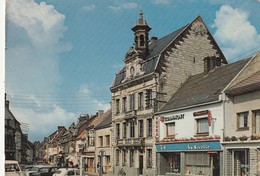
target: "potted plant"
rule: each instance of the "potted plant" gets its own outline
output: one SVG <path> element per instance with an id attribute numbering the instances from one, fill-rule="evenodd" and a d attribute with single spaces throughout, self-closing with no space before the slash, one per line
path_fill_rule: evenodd
<path id="1" fill-rule="evenodd" d="M 240 141 L 245 141 L 249 138 L 248 137 L 244 135 L 240 137 L 239 136 Z"/>
<path id="2" fill-rule="evenodd" d="M 225 136 L 224 139 L 224 141 L 230 141 L 232 139 L 228 136 Z"/>
<path id="3" fill-rule="evenodd" d="M 237 141 L 238 139 L 234 136 L 232 136 L 231 139 L 231 141 Z"/>

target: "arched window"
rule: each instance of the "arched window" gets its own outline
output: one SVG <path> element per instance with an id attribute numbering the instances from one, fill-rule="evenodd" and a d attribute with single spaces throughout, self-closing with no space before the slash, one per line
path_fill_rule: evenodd
<path id="1" fill-rule="evenodd" d="M 140 46 L 144 46 L 145 42 L 144 37 L 144 35 L 140 35 Z"/>

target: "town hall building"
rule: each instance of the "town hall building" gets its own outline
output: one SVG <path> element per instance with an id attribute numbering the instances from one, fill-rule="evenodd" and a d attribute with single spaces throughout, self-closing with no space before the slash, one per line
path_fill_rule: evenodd
<path id="1" fill-rule="evenodd" d="M 116 175 L 120 174 L 133 175 L 158 175 L 157 161 L 155 144 L 158 140 L 158 125 L 155 119 L 154 114 L 158 111 L 169 101 L 172 96 L 190 76 L 202 73 L 206 70 L 211 70 L 213 66 L 216 67 L 227 64 L 225 57 L 200 16 L 196 17 L 192 22 L 161 38 L 153 37 L 149 38 L 149 33 L 151 29 L 144 17 L 142 10 L 138 19 L 132 29 L 134 44 L 126 53 L 124 60 L 124 66 L 116 74 L 110 89 L 112 93 L 112 147 L 112 158 L 111 163 L 113 166 L 113 173 Z"/>

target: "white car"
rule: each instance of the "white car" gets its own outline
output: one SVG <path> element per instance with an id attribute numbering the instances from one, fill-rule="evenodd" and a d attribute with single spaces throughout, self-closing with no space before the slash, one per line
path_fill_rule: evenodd
<path id="1" fill-rule="evenodd" d="M 61 168 L 57 170 L 53 175 L 54 176 L 80 176 L 80 171 L 79 169 L 71 168 Z"/>
<path id="2" fill-rule="evenodd" d="M 50 165 L 36 165 L 32 167 L 26 170 L 25 169 L 26 176 L 30 176 L 32 173 L 39 172 L 39 170 L 46 167 L 50 167 Z"/>
<path id="3" fill-rule="evenodd" d="M 19 161 L 11 160 L 5 160 L 5 176 L 25 176 L 25 172 L 23 171 L 22 170 L 18 162 Z"/>

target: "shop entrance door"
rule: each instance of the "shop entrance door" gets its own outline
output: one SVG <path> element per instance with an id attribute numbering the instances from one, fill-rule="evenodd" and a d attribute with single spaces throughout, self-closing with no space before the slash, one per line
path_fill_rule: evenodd
<path id="1" fill-rule="evenodd" d="M 220 163 L 219 156 L 216 152 L 216 154 L 212 154 L 211 157 L 212 164 L 213 168 L 212 166 L 212 172 L 213 174 L 211 175 L 215 176 L 219 176 L 220 174 Z"/>
<path id="2" fill-rule="evenodd" d="M 142 175 L 143 173 L 143 155 L 139 155 L 139 175 Z"/>

